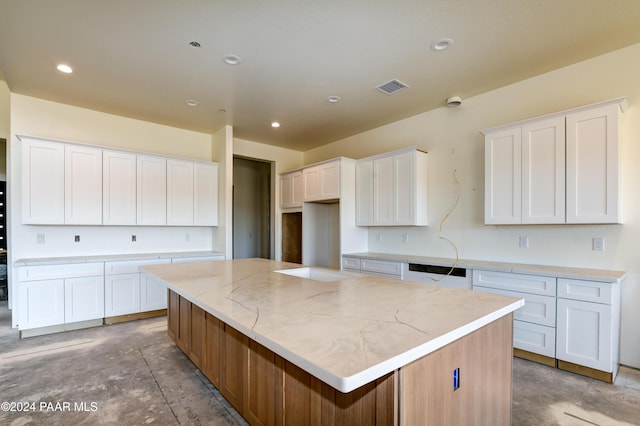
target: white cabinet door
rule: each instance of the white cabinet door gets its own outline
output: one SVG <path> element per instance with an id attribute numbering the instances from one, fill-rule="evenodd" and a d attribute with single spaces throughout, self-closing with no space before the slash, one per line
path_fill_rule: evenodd
<path id="1" fill-rule="evenodd" d="M 521 224 L 521 191 L 522 187 L 521 158 L 521 138 L 522 132 L 521 125 L 485 135 L 485 224 Z"/>
<path id="2" fill-rule="evenodd" d="M 189 226 L 193 225 L 194 209 L 194 165 L 192 161 L 172 160 L 166 160 L 167 184 L 167 225 L 184 226 Z"/>
<path id="3" fill-rule="evenodd" d="M 578 112 L 567 115 L 566 133 L 567 155 L 566 173 L 567 177 L 567 223 L 621 223 L 619 204 L 619 105 L 615 104 Z"/>
<path id="4" fill-rule="evenodd" d="M 136 313 L 140 312 L 140 273 L 130 273 L 132 274 L 105 275 L 105 317 L 115 316 Z"/>
<path id="5" fill-rule="evenodd" d="M 563 116 L 534 122 L 522 127 L 522 224 L 556 224 L 565 222 L 565 121 Z"/>
<path id="6" fill-rule="evenodd" d="M 392 157 L 387 157 L 374 160 L 373 169 L 373 221 L 376 226 L 389 226 L 394 224 L 394 185 L 394 165 Z"/>
<path id="7" fill-rule="evenodd" d="M 71 278 L 65 279 L 64 286 L 64 295 L 65 301 L 64 305 L 65 317 L 65 323 L 97 319 L 104 318 L 104 280 L 103 276 L 98 276 L 94 277 L 89 277 Z"/>
<path id="8" fill-rule="evenodd" d="M 136 155 L 132 153 L 104 150 L 103 153 L 103 225 L 136 225 Z"/>
<path id="9" fill-rule="evenodd" d="M 160 157 L 141 155 L 137 155 L 137 225 L 166 225 L 167 219 L 167 179 L 166 160 Z"/>
<path id="10" fill-rule="evenodd" d="M 603 371 L 611 372 L 613 367 L 612 318 L 610 305 L 558 298 L 557 303 L 557 331 L 556 354 L 557 359 L 581 365 Z"/>
<path id="11" fill-rule="evenodd" d="M 280 189 L 281 191 L 281 208 L 297 208 L 302 207 L 304 193 L 303 180 L 303 174 L 300 170 L 292 173 L 282 174 L 280 179 L 281 185 Z"/>
<path id="12" fill-rule="evenodd" d="M 358 161 L 355 166 L 356 172 L 356 225 L 361 226 L 372 226 L 374 223 L 373 217 L 374 205 L 374 175 L 373 160 Z"/>
<path id="13" fill-rule="evenodd" d="M 65 145 L 65 224 L 94 225 L 102 225 L 102 150 L 97 148 L 74 145 Z"/>
<path id="14" fill-rule="evenodd" d="M 417 197 L 416 186 L 417 182 L 416 175 L 416 151 L 406 153 L 393 156 L 393 200 L 393 225 L 419 225 L 423 223 L 416 223 L 417 217 Z"/>
<path id="15" fill-rule="evenodd" d="M 45 280 L 19 283 L 19 330 L 63 324 L 65 320 L 65 311 L 64 280 L 60 279 L 55 279 L 51 280 Z"/>
<path id="16" fill-rule="evenodd" d="M 65 217 L 64 210 L 65 205 L 64 194 L 65 187 L 64 144 L 24 138 L 22 142 L 22 220 L 24 224 L 64 224 Z"/>
<path id="17" fill-rule="evenodd" d="M 163 309 L 167 309 L 167 287 L 162 281 L 149 275 L 142 273 L 140 276 L 140 288 L 141 292 L 140 301 L 141 305 L 140 308 L 141 312 Z"/>
<path id="18" fill-rule="evenodd" d="M 213 163 L 209 164 L 195 163 L 194 168 L 194 226 L 218 226 L 218 163 Z"/>
<path id="19" fill-rule="evenodd" d="M 316 165 L 303 170 L 304 188 L 304 201 L 318 201 L 336 199 L 340 197 L 340 159 Z"/>

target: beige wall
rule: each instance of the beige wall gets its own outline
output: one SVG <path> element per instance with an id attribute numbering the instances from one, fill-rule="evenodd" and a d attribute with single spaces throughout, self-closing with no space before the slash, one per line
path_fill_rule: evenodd
<path id="1" fill-rule="evenodd" d="M 0 80 L 0 138 L 3 138 L 9 140 L 10 126 L 10 92 L 8 87 L 5 81 Z"/>
<path id="2" fill-rule="evenodd" d="M 206 160 L 211 160 L 212 154 L 211 135 L 203 133 L 190 131 L 77 107 L 13 93 L 11 97 L 11 110 L 12 134 L 22 134 L 39 137 L 91 144 Z"/>
<path id="3" fill-rule="evenodd" d="M 415 145 L 429 152 L 429 228 L 370 228 L 369 251 L 453 257 L 456 253 L 447 242 L 439 238 L 438 227 L 460 190 L 460 202 L 445 223 L 443 235 L 455 242 L 463 258 L 610 269 L 629 271 L 629 277 L 623 285 L 621 362 L 640 368 L 640 308 L 640 198 L 636 192 L 640 178 L 640 43 L 627 48 L 501 88 L 485 94 L 464 100 L 462 106 L 453 109 L 444 107 L 397 122 L 306 152 L 305 163 L 311 163 L 341 155 L 358 158 L 403 147 Z M 558 226 L 484 226 L 484 159 L 483 138 L 477 131 L 490 127 L 614 98 L 627 95 L 630 107 L 625 116 L 622 164 L 624 225 Z M 605 237 L 605 252 L 594 252 L 591 247 L 592 237 Z M 529 249 L 518 248 L 518 236 L 529 236 Z M 402 243 L 403 233 L 409 233 L 409 243 Z M 455 182 L 454 173 L 460 183 L 459 189 Z M 382 241 L 378 241 L 378 233 L 382 234 Z"/>

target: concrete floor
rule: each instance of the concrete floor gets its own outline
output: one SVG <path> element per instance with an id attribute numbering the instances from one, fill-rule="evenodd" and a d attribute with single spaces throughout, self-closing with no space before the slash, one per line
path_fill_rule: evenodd
<path id="1" fill-rule="evenodd" d="M 165 317 L 131 322 L 19 340 L 17 331 L 10 328 L 10 315 L 5 302 L 0 302 L 0 402 L 35 403 L 35 407 L 27 405 L 24 412 L 0 410 L 0 424 L 13 426 L 30 425 L 93 425 L 97 424 L 132 425 L 245 425 L 244 421 L 219 393 L 167 337 Z M 640 425 L 640 371 L 622 367 L 614 386 L 608 384 L 519 359 L 514 359 L 512 425 Z"/>

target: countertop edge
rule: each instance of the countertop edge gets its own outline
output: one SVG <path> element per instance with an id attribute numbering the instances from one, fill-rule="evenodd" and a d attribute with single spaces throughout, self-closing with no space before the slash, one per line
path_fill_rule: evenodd
<path id="1" fill-rule="evenodd" d="M 342 253 L 343 256 L 374 260 L 429 264 L 439 266 L 489 270 L 501 272 L 535 275 L 552 275 L 560 278 L 579 279 L 602 282 L 621 283 L 627 276 L 627 272 L 623 271 L 596 269 L 561 266 L 515 263 L 467 259 L 456 259 L 422 256 L 418 256 L 373 252 L 360 252 L 358 253 Z"/>
<path id="2" fill-rule="evenodd" d="M 139 253 L 104 255 L 78 256 L 64 257 L 38 258 L 26 258 L 18 259 L 13 262 L 13 267 L 33 266 L 81 263 L 102 262 L 136 260 L 148 260 L 193 257 L 224 256 L 225 254 L 221 252 L 207 251 L 193 251 L 189 252 L 171 252 L 149 253 Z"/>

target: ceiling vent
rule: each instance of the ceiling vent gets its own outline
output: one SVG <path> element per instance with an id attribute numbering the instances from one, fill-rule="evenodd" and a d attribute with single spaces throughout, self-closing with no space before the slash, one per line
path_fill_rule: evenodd
<path id="1" fill-rule="evenodd" d="M 398 80 L 395 79 L 388 82 L 381 84 L 375 88 L 388 95 L 393 94 L 409 86 L 405 84 Z"/>

